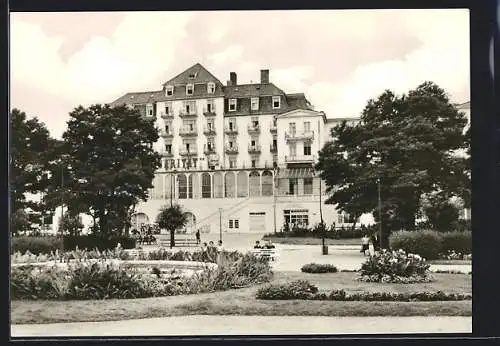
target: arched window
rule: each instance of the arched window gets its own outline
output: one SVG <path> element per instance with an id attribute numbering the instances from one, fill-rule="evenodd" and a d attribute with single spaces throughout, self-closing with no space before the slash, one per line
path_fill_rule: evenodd
<path id="1" fill-rule="evenodd" d="M 252 171 L 249 175 L 249 196 L 251 197 L 255 197 L 260 196 L 260 174 L 256 171 Z"/>
<path id="2" fill-rule="evenodd" d="M 193 198 L 193 174 L 190 174 L 188 178 L 188 198 L 191 199 Z"/>
<path id="3" fill-rule="evenodd" d="M 268 171 L 264 171 L 262 174 L 262 183 L 261 181 L 262 187 L 262 196 L 272 196 L 273 194 L 273 177 L 272 172 Z"/>
<path id="4" fill-rule="evenodd" d="M 240 197 L 247 197 L 248 195 L 248 176 L 246 172 L 244 171 L 240 171 L 237 176 L 237 196 Z"/>
<path id="5" fill-rule="evenodd" d="M 235 176 L 233 172 L 227 172 L 225 175 L 225 197 L 230 198 L 236 197 L 235 196 Z"/>
<path id="6" fill-rule="evenodd" d="M 178 178 L 178 185 L 179 191 L 178 198 L 181 199 L 186 199 L 187 197 L 187 179 L 185 174 L 179 174 L 177 180 Z"/>
<path id="7" fill-rule="evenodd" d="M 192 180 L 193 194 L 193 199 L 198 199 L 201 197 L 200 190 L 200 183 L 199 174 L 197 173 L 192 173 L 191 176 Z"/>
<path id="8" fill-rule="evenodd" d="M 164 186 L 163 179 L 163 174 L 158 174 L 156 175 L 155 175 L 153 183 L 153 189 L 152 198 L 155 199 L 163 199 L 163 190 Z"/>
<path id="9" fill-rule="evenodd" d="M 211 198 L 211 177 L 209 173 L 206 172 L 202 174 L 202 198 Z"/>
<path id="10" fill-rule="evenodd" d="M 223 198 L 223 177 L 221 172 L 216 172 L 213 177 L 214 181 L 214 198 Z"/>

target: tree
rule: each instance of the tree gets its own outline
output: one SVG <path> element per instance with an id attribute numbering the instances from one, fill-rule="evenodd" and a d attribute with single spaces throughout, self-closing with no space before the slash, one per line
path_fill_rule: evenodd
<path id="1" fill-rule="evenodd" d="M 440 198 L 438 198 L 431 200 L 431 203 L 424 208 L 425 213 L 430 223 L 435 230 L 442 232 L 453 230 L 457 224 L 459 217 L 459 212 L 456 206 L 452 204 L 449 200 L 444 200 Z"/>
<path id="2" fill-rule="evenodd" d="M 60 150 L 66 156 L 57 163 L 64 178 L 64 187 L 54 183 L 52 187 L 52 200 L 57 201 L 63 200 L 72 213 L 85 213 L 93 217 L 94 223 L 92 230 L 104 236 L 110 236 L 114 232 L 121 231 L 126 227 L 129 208 L 141 201 L 147 201 L 148 189 L 152 187 L 152 181 L 156 170 L 160 165 L 160 155 L 153 150 L 153 145 L 158 139 L 158 132 L 154 125 L 154 119 L 144 118 L 135 110 L 123 106 L 117 107 L 97 104 L 86 108 L 80 106 L 71 111 L 67 129 L 63 135 L 64 142 Z"/>
<path id="3" fill-rule="evenodd" d="M 39 212 L 44 210 L 43 204 L 27 200 L 26 193 L 36 194 L 45 191 L 50 182 L 49 177 L 46 173 L 53 153 L 53 149 L 57 144 L 57 140 L 51 138 L 46 126 L 35 117 L 28 119 L 26 113 L 14 108 L 10 113 L 11 121 L 10 170 L 9 179 L 10 192 L 11 228 L 12 232 L 16 233 L 19 226 L 23 231 L 29 227 L 25 218 L 30 210 Z M 20 210 L 23 210 L 26 215 L 21 216 Z"/>
<path id="4" fill-rule="evenodd" d="M 463 168 L 466 164 L 463 157 L 456 156 L 456 151 L 467 147 L 463 132 L 467 121 L 463 113 L 458 112 L 450 103 L 445 91 L 431 82 L 425 82 L 405 95 L 398 96 L 387 90 L 375 100 L 369 100 L 361 115 L 360 123 L 350 127 L 345 121 L 331 130 L 332 141 L 327 142 L 320 152 L 316 168 L 327 185 L 327 191 L 330 195 L 326 202 L 337 205 L 340 210 L 356 216 L 366 212 L 373 213 L 376 221 L 383 224 L 382 246 L 387 248 L 389 231 L 401 229 L 415 230 L 415 218 L 420 206 L 420 200 L 423 194 L 439 191 L 443 198 L 457 195 L 469 182 Z M 378 180 L 380 184 L 382 204 L 381 208 L 382 220 L 378 220 Z"/>
<path id="5" fill-rule="evenodd" d="M 171 248 L 175 246 L 175 231 L 185 226 L 187 222 L 187 215 L 182 209 L 180 205 L 176 204 L 169 206 L 164 206 L 161 210 L 157 217 L 156 222 L 161 229 L 167 229 L 170 233 L 170 246 Z"/>
<path id="6" fill-rule="evenodd" d="M 73 215 L 70 213 L 65 213 L 62 218 L 62 219 L 59 220 L 59 229 L 63 229 L 62 230 L 64 234 L 68 234 L 72 236 L 75 236 L 80 235 L 84 227 L 83 223 L 82 222 L 81 216 L 77 215 Z"/>

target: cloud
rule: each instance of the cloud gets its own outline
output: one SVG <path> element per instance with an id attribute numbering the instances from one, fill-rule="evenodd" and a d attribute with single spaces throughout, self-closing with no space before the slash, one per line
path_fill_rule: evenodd
<path id="1" fill-rule="evenodd" d="M 234 45 L 228 46 L 225 50 L 209 55 L 208 59 L 213 63 L 217 65 L 225 64 L 229 61 L 234 61 L 241 57 L 244 51 L 244 47 L 240 44 L 236 44 Z"/>

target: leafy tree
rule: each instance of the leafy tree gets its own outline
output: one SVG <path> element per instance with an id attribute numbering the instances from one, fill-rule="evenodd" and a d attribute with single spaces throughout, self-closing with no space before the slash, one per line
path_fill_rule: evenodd
<path id="1" fill-rule="evenodd" d="M 52 158 L 54 147 L 57 145 L 58 141 L 50 137 L 49 132 L 44 124 L 35 117 L 29 119 L 25 113 L 17 109 L 13 109 L 10 114 L 11 120 L 10 167 L 9 182 L 10 190 L 11 228 L 14 233 L 20 230 L 26 230 L 29 226 L 27 219 L 28 215 L 21 216 L 20 210 L 24 210 L 27 215 L 29 210 L 40 212 L 44 209 L 43 205 L 26 199 L 26 193 L 36 194 L 45 191 L 50 183 L 49 176 L 46 174 L 49 168 L 49 162 Z"/>
<path id="2" fill-rule="evenodd" d="M 425 207 L 425 213 L 428 218 L 430 223 L 434 229 L 441 232 L 445 232 L 453 230 L 457 224 L 459 217 L 459 212 L 456 206 L 450 202 L 442 199 L 438 199 L 431 202 L 431 205 Z"/>
<path id="3" fill-rule="evenodd" d="M 59 229 L 63 231 L 64 234 L 69 234 L 67 235 L 75 236 L 80 235 L 84 227 L 84 226 L 82 222 L 81 216 L 77 215 L 73 215 L 70 213 L 64 213 L 63 217 L 59 220 Z"/>
<path id="4" fill-rule="evenodd" d="M 340 210 L 357 217 L 365 212 L 373 213 L 375 220 L 383 224 L 382 246 L 387 248 L 389 232 L 398 229 L 413 230 L 422 195 L 438 191 L 444 199 L 456 195 L 469 183 L 463 168 L 466 166 L 465 159 L 456 155 L 456 151 L 467 147 L 463 132 L 467 121 L 463 113 L 458 112 L 450 103 L 445 91 L 432 82 L 425 82 L 405 95 L 398 96 L 387 90 L 375 100 L 369 100 L 361 115 L 360 123 L 350 127 L 345 121 L 331 130 L 333 140 L 325 144 L 320 153 L 316 168 L 327 185 L 327 191 L 330 195 L 326 202 L 336 204 Z M 381 200 L 381 221 L 378 214 L 378 182 L 380 182 Z"/>
<path id="5" fill-rule="evenodd" d="M 175 204 L 171 206 L 164 206 L 161 210 L 157 217 L 156 222 L 161 229 L 167 229 L 170 233 L 170 246 L 171 248 L 175 246 L 175 231 L 185 226 L 187 222 L 187 214 L 183 211 L 181 205 Z"/>
<path id="6" fill-rule="evenodd" d="M 109 237 L 115 231 L 121 232 L 126 226 L 130 208 L 148 197 L 148 189 L 152 187 L 153 174 L 160 165 L 160 156 L 153 150 L 153 145 L 158 139 L 158 133 L 153 120 L 142 117 L 137 111 L 123 106 L 117 107 L 97 104 L 86 108 L 80 106 L 71 111 L 67 129 L 63 135 L 64 143 L 60 149 L 62 158 L 55 165 L 61 169 L 54 170 L 55 177 L 50 198 L 55 202 L 63 200 L 72 213 L 86 213 L 94 219 L 93 231 Z M 64 186 L 54 183 L 64 178 Z"/>

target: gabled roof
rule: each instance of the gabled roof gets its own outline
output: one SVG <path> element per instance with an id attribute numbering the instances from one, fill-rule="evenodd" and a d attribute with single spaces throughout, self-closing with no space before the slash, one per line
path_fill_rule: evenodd
<path id="1" fill-rule="evenodd" d="M 322 117 L 324 122 L 326 122 L 327 121 L 325 113 L 321 111 L 316 111 L 311 109 L 297 108 L 295 109 L 287 109 L 287 111 L 282 113 L 278 115 L 278 118 L 282 118 L 300 116 L 298 117 L 307 116 L 320 116 Z"/>
<path id="2" fill-rule="evenodd" d="M 125 104 L 136 104 L 151 103 L 156 102 L 158 98 L 159 98 L 163 95 L 163 91 L 159 90 L 159 91 L 135 92 L 128 93 L 109 104 L 113 107 L 118 106 Z"/>
<path id="3" fill-rule="evenodd" d="M 224 93 L 227 98 L 243 98 L 265 96 L 274 96 L 285 95 L 284 91 L 275 86 L 272 82 L 267 84 L 246 84 L 226 86 L 224 88 Z"/>
<path id="4" fill-rule="evenodd" d="M 204 67 L 200 63 L 196 63 L 196 64 L 190 67 L 176 76 L 171 79 L 163 84 L 163 86 L 170 85 L 183 85 L 190 84 L 214 82 L 219 84 L 223 84 Z M 192 75 L 195 78 L 191 78 Z"/>

